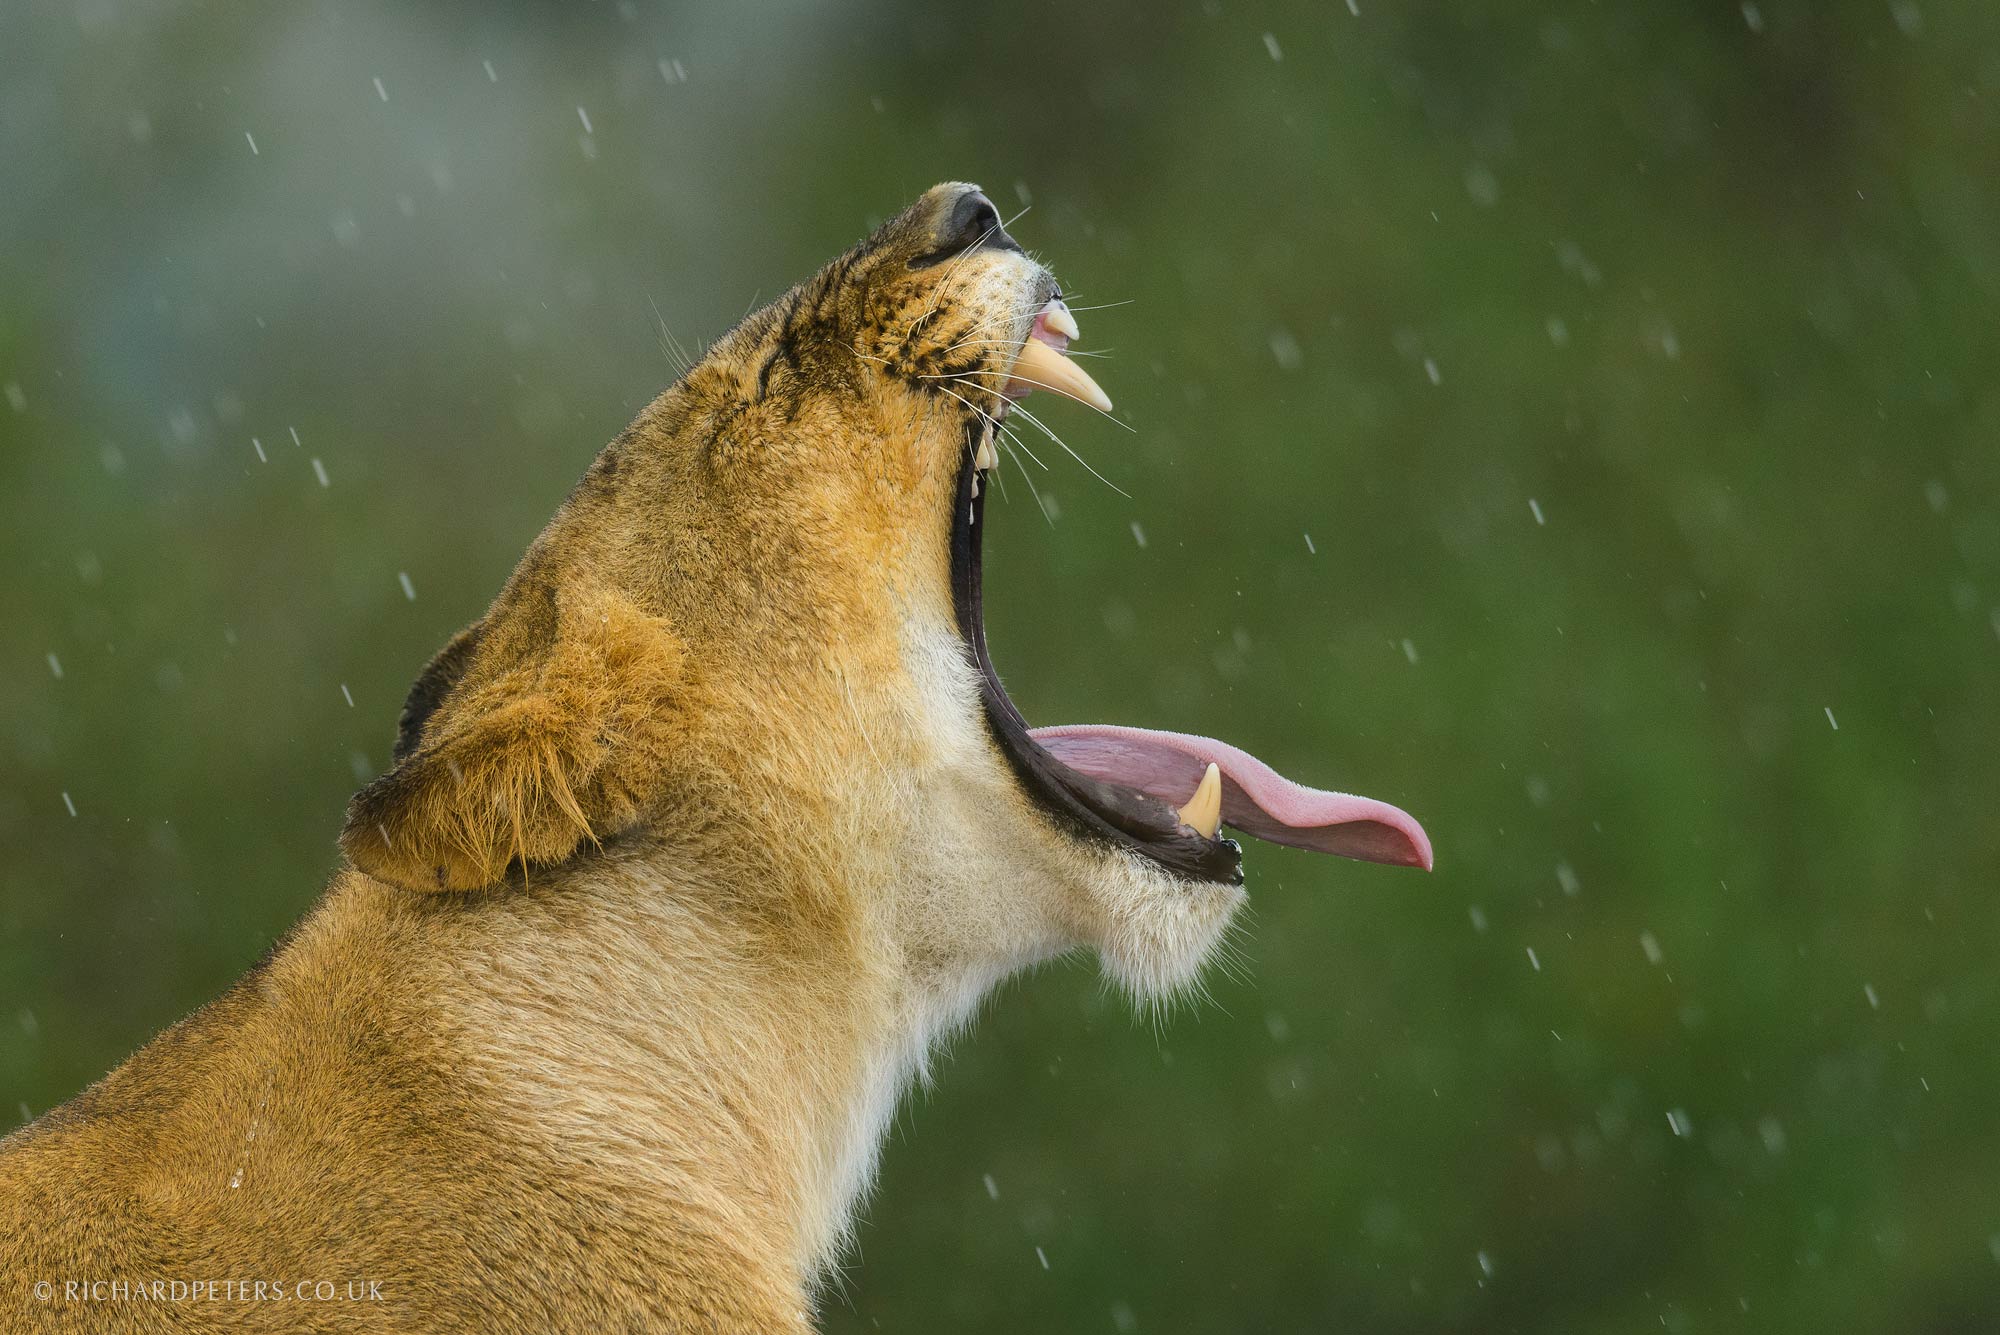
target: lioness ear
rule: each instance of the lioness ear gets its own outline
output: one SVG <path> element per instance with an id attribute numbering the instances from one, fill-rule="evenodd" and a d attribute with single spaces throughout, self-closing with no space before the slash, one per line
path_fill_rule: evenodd
<path id="1" fill-rule="evenodd" d="M 503 599 L 485 619 L 453 638 L 418 678 L 401 717 L 394 768 L 355 794 L 340 842 L 350 861 L 367 874 L 410 889 L 469 890 L 495 885 L 513 863 L 552 863 L 635 822 L 667 767 L 680 714 L 674 700 L 686 661 L 681 642 L 664 619 L 647 614 L 621 594 L 600 590 L 546 589 Z"/>

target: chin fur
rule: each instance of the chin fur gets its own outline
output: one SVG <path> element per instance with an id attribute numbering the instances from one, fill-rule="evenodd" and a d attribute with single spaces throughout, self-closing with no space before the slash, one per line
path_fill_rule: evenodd
<path id="1" fill-rule="evenodd" d="M 1216 882 L 1191 882 L 1176 877 L 1134 855 L 1110 851 L 1093 896 L 1098 919 L 1094 939 L 1104 971 L 1138 1003 L 1148 1006 L 1170 1001 L 1195 989 L 1206 966 L 1220 950 L 1230 923 L 1248 899 L 1242 887 Z"/>

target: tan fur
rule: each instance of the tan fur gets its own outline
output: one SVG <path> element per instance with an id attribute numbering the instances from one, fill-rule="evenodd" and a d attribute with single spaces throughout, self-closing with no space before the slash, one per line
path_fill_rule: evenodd
<path id="1" fill-rule="evenodd" d="M 997 979 L 1081 945 L 1133 991 L 1152 997 L 1190 984 L 1243 898 L 1234 886 L 1188 883 L 1056 825 L 1025 795 L 987 732 L 949 598 L 949 515 L 974 413 L 923 378 L 971 357 L 1000 368 L 1027 327 L 1044 271 L 1018 252 L 980 249 L 916 269 L 965 186 L 940 186 L 868 240 L 734 330 L 600 455 L 482 619 L 442 651 L 413 690 L 395 768 L 357 795 L 341 842 L 350 863 L 267 963 L 79 1097 L 0 1144 L 0 1328 L 37 1330 L 780 1331 L 809 1328 L 815 1285 L 838 1254 L 899 1092 Z M 334 1283 L 334 1300 L 144 1297 L 153 1283 Z"/>

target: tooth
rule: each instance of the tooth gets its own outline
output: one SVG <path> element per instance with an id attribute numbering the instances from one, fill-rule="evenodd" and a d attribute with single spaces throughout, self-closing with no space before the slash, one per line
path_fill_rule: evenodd
<path id="1" fill-rule="evenodd" d="M 998 466 L 997 452 L 990 437 L 982 440 L 975 454 L 974 463 L 975 471 L 991 469 Z"/>
<path id="2" fill-rule="evenodd" d="M 1195 793 L 1186 805 L 1180 808 L 1178 814 L 1182 823 L 1194 829 L 1205 838 L 1214 839 L 1219 828 L 1221 812 L 1221 778 L 1218 766 L 1210 762 Z"/>
<path id="3" fill-rule="evenodd" d="M 1080 339 L 1080 332 L 1072 312 L 1061 301 L 1052 301 L 1043 311 L 1043 323 L 1050 331 L 1064 336 L 1073 341 Z"/>
<path id="4" fill-rule="evenodd" d="M 1073 361 L 1038 339 L 1031 337 L 1022 344 L 1010 376 L 1032 388 L 1046 388 L 1083 402 L 1103 412 L 1111 411 L 1112 402 L 1101 388 Z"/>

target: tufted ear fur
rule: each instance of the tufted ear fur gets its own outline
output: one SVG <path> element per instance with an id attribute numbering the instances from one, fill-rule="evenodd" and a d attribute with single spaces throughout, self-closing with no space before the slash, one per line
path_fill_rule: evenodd
<path id="1" fill-rule="evenodd" d="M 455 636 L 418 677 L 402 713 L 394 767 L 354 796 L 340 842 L 345 853 L 362 872 L 407 888 L 460 891 L 493 886 L 513 864 L 553 863 L 636 822 L 667 769 L 680 713 L 674 702 L 685 668 L 684 646 L 664 619 L 646 613 L 622 594 L 597 588 L 545 587 L 508 593 L 485 619 Z"/>

